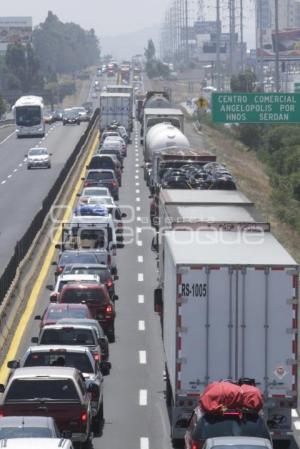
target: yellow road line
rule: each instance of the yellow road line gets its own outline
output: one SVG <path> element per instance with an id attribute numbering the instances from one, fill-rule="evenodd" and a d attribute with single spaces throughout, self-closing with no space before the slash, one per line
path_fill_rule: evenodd
<path id="1" fill-rule="evenodd" d="M 55 242 L 60 241 L 61 229 L 58 229 L 55 234 L 54 240 L 50 245 L 40 272 L 33 287 L 25 310 L 17 327 L 12 341 L 0 371 L 0 384 L 6 384 L 10 371 L 7 367 L 7 362 L 15 359 L 25 331 L 34 311 L 42 287 L 48 274 L 52 260 L 55 254 Z M 64 215 L 62 221 L 67 221 L 74 206 L 76 199 L 76 195 L 80 188 L 82 183 L 81 179 L 84 175 L 87 165 L 92 157 L 98 142 L 98 134 L 96 136 L 89 151 L 78 181 L 74 189 Z"/>

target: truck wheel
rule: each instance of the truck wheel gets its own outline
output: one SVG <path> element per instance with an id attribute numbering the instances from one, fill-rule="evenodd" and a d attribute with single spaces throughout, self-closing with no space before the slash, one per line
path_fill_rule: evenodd
<path id="1" fill-rule="evenodd" d="M 114 343 L 115 341 L 115 331 L 113 326 L 109 331 L 108 334 L 108 340 L 110 343 Z"/>
<path id="2" fill-rule="evenodd" d="M 103 401 L 102 401 L 97 414 L 93 419 L 93 430 L 94 434 L 99 435 L 100 431 L 101 433 L 101 428 L 104 416 L 103 407 Z"/>
<path id="3" fill-rule="evenodd" d="M 172 392 L 170 383 L 168 375 L 167 374 L 166 383 L 166 403 L 167 407 L 171 407 L 172 403 Z"/>

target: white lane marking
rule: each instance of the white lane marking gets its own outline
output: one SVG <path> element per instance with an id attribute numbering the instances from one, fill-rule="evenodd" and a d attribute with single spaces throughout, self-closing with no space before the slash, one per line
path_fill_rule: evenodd
<path id="1" fill-rule="evenodd" d="M 142 247 L 143 246 L 143 242 L 141 241 L 137 241 L 137 246 Z"/>
<path id="2" fill-rule="evenodd" d="M 16 169 L 13 170 L 14 173 L 18 171 L 17 167 Z"/>
<path id="3" fill-rule="evenodd" d="M 139 194 L 140 192 L 140 190 L 138 189 L 136 189 L 136 194 Z"/>
<path id="4" fill-rule="evenodd" d="M 135 184 L 137 187 L 141 185 L 139 184 L 141 183 L 137 182 Z"/>
<path id="5" fill-rule="evenodd" d="M 3 142 L 4 144 L 10 137 L 14 135 L 16 131 L 13 131 L 12 133 L 8 135 L 5 139 L 0 142 L 0 146 Z"/>
<path id="6" fill-rule="evenodd" d="M 19 167 L 22 167 L 24 165 L 21 163 L 20 162 Z"/>
<path id="7" fill-rule="evenodd" d="M 44 137 L 43 136 L 42 141 L 44 141 L 46 137 Z"/>
<path id="8" fill-rule="evenodd" d="M 41 145 L 42 141 L 41 141 L 37 144 L 40 145 Z"/>
<path id="9" fill-rule="evenodd" d="M 140 198 L 138 197 L 136 197 L 136 202 L 140 202 Z"/>
<path id="10" fill-rule="evenodd" d="M 147 390 L 139 390 L 139 405 L 142 406 L 147 406 Z"/>
<path id="11" fill-rule="evenodd" d="M 143 263 L 143 256 L 138 256 L 138 258 L 137 258 L 139 263 Z"/>
<path id="12" fill-rule="evenodd" d="M 139 215 L 137 218 L 137 221 L 141 221 L 141 217 Z"/>
<path id="13" fill-rule="evenodd" d="M 140 294 L 142 295 L 138 295 L 138 302 L 139 304 L 143 304 L 144 302 L 144 295 Z"/>
<path id="14" fill-rule="evenodd" d="M 139 169 L 137 169 L 134 171 L 138 174 L 139 173 Z"/>
<path id="15" fill-rule="evenodd" d="M 11 174 L 6 177 L 9 179 L 13 176 Z"/>
<path id="16" fill-rule="evenodd" d="M 141 210 L 140 206 L 137 206 L 136 209 L 136 211 L 140 211 Z"/>
<path id="17" fill-rule="evenodd" d="M 25 163 L 27 159 L 27 158 L 26 156 L 23 160 Z"/>
<path id="18" fill-rule="evenodd" d="M 135 179 L 139 179 L 139 176 L 137 175 L 135 175 Z"/>
<path id="19" fill-rule="evenodd" d="M 142 228 L 138 227 L 137 226 L 136 231 L 137 233 L 141 233 L 142 232 Z"/>
<path id="20" fill-rule="evenodd" d="M 139 353 L 139 363 L 142 364 L 146 364 L 147 362 L 147 355 L 145 350 L 140 350 Z"/>
<path id="21" fill-rule="evenodd" d="M 140 440 L 140 449 L 149 449 L 149 438 L 145 437 L 141 437 Z"/>
<path id="22" fill-rule="evenodd" d="M 135 167 L 139 167 L 139 163 L 137 163 L 136 162 Z"/>
<path id="23" fill-rule="evenodd" d="M 5 184 L 6 182 L 6 180 L 5 180 L 1 182 L 1 184 Z"/>
<path id="24" fill-rule="evenodd" d="M 145 331 L 145 321 L 143 320 L 139 320 L 138 323 L 138 330 L 141 331 Z"/>
<path id="25" fill-rule="evenodd" d="M 138 273 L 138 282 L 143 282 L 144 280 L 144 274 L 142 273 Z"/>

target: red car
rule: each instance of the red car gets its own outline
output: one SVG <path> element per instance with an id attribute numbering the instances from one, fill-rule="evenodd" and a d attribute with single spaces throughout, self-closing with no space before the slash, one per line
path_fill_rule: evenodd
<path id="1" fill-rule="evenodd" d="M 74 318 L 74 319 L 78 318 L 82 319 L 86 318 L 89 319 L 93 318 L 89 308 L 86 304 L 63 304 L 51 303 L 44 312 L 42 316 L 40 315 L 35 315 L 35 320 L 41 320 L 40 329 L 47 325 L 54 324 L 59 320 L 66 318 Z"/>
<path id="2" fill-rule="evenodd" d="M 114 328 L 115 312 L 114 304 L 111 300 L 106 286 L 102 284 L 77 283 L 73 284 L 70 283 L 64 286 L 59 297 L 59 303 L 62 304 L 80 303 L 84 302 L 89 308 L 93 318 L 99 322 L 110 342 L 115 342 L 115 332 Z"/>

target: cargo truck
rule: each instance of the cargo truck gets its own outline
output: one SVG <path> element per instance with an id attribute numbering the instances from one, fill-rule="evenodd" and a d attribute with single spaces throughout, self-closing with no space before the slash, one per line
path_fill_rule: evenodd
<path id="1" fill-rule="evenodd" d="M 174 126 L 179 129 L 183 134 L 184 130 L 184 115 L 180 109 L 168 108 L 145 108 L 143 112 L 143 119 L 141 129 L 141 143 L 145 143 L 146 135 L 150 128 L 155 125 L 164 122 L 166 122 Z"/>
<path id="2" fill-rule="evenodd" d="M 102 132 L 107 128 L 114 122 L 118 122 L 120 126 L 124 126 L 129 135 L 132 129 L 132 110 L 131 95 L 127 93 L 113 93 L 103 92 L 100 96 L 100 132 Z"/>
<path id="3" fill-rule="evenodd" d="M 264 395 L 264 415 L 274 439 L 289 440 L 291 432 L 291 410 L 297 406 L 297 326 L 298 304 L 298 265 L 271 233 L 212 231 L 185 231 L 174 230 L 165 232 L 164 245 L 164 269 L 163 290 L 155 290 L 155 307 L 158 312 L 163 303 L 164 312 L 163 325 L 163 341 L 166 361 L 167 403 L 170 407 L 171 425 L 171 435 L 174 440 L 183 438 L 187 421 L 198 402 L 199 395 L 207 384 L 223 379 L 253 378 Z"/>

